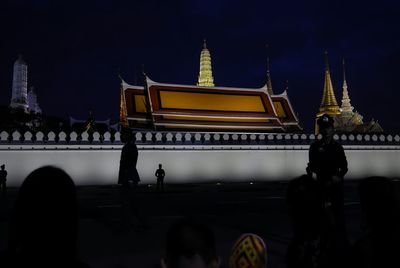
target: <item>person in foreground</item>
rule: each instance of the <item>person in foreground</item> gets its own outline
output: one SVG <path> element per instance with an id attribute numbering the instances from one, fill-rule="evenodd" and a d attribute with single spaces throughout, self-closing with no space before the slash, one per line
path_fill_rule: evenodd
<path id="1" fill-rule="evenodd" d="M 182 219 L 172 225 L 167 232 L 165 250 L 165 254 L 161 261 L 162 268 L 216 268 L 220 267 L 220 259 L 217 255 L 214 235 L 213 231 L 207 226 L 205 225 L 190 219 Z"/>
<path id="2" fill-rule="evenodd" d="M 346 229 L 344 213 L 343 184 L 344 177 L 348 170 L 348 164 L 343 147 L 333 139 L 334 133 L 334 122 L 333 118 L 326 114 L 324 114 L 316 120 L 323 138 L 311 144 L 309 151 L 309 162 L 306 170 L 310 178 L 315 172 L 316 176 L 317 193 L 319 201 L 320 209 L 321 240 L 319 248 L 321 252 L 320 256 L 327 255 L 321 261 L 324 267 L 333 267 L 342 266 L 345 261 L 349 246 Z"/>
<path id="3" fill-rule="evenodd" d="M 243 233 L 235 243 L 232 249 L 231 255 L 229 259 L 229 268 L 267 268 L 267 251 L 266 246 L 262 238 L 255 234 L 251 233 Z"/>
<path id="4" fill-rule="evenodd" d="M 77 259 L 77 244 L 78 222 L 76 192 L 74 182 L 66 172 L 58 168 L 50 166 L 46 166 L 35 170 L 29 174 L 20 187 L 10 224 L 9 241 L 6 253 L 5 262 L 1 267 L 89 267 L 85 264 Z"/>

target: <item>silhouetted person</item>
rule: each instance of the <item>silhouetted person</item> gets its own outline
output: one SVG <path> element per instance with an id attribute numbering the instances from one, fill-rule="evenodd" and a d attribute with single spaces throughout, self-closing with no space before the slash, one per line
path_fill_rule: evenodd
<path id="1" fill-rule="evenodd" d="M 343 179 L 348 170 L 346 157 L 342 146 L 333 139 L 334 133 L 334 119 L 325 113 L 317 121 L 323 139 L 318 140 L 311 144 L 309 151 L 309 161 L 307 171 L 308 175 L 316 174 L 316 179 L 318 187 L 319 201 L 321 208 L 321 222 L 323 229 L 321 235 L 321 244 L 327 245 L 329 254 L 328 261 L 334 266 L 340 265 L 340 263 L 335 263 L 344 260 L 344 256 L 348 246 L 345 224 L 343 192 Z"/>
<path id="2" fill-rule="evenodd" d="M 1 165 L 0 176 L 0 189 L 2 196 L 6 196 L 7 190 L 6 184 L 7 178 L 7 171 L 5 169 L 5 164 Z"/>
<path id="3" fill-rule="evenodd" d="M 70 176 L 61 169 L 49 166 L 45 166 L 35 170 L 25 179 L 19 190 L 10 224 L 9 243 L 8 248 L 6 265 L 1 267 L 87 267 L 87 265 L 79 261 L 76 256 L 77 250 L 78 217 L 77 212 L 77 203 L 75 186 Z"/>
<path id="4" fill-rule="evenodd" d="M 353 250 L 353 261 L 350 267 L 359 268 L 371 268 L 382 267 L 389 268 L 400 267 L 400 258 L 399 254 L 400 246 L 400 216 L 399 201 L 396 197 L 398 193 L 393 182 L 387 178 L 381 177 L 371 177 L 365 179 L 360 182 L 359 190 L 362 214 L 364 228 L 362 237 L 355 243 Z"/>
<path id="5" fill-rule="evenodd" d="M 244 268 L 248 267 L 253 268 L 267 268 L 267 249 L 265 244 L 262 238 L 255 234 L 249 233 L 245 233 L 240 236 L 233 246 L 229 260 L 229 268 Z"/>
<path id="6" fill-rule="evenodd" d="M 161 266 L 164 268 L 218 268 L 220 265 L 220 259 L 217 255 L 214 233 L 208 226 L 189 219 L 182 219 L 171 226 L 168 231 L 166 238 L 165 255 L 161 260 Z"/>
<path id="7" fill-rule="evenodd" d="M 125 143 L 122 149 L 120 161 L 118 184 L 122 185 L 121 186 L 121 195 L 123 219 L 124 223 L 130 224 L 133 220 L 139 221 L 138 212 L 137 202 L 136 198 L 135 193 L 137 186 L 140 181 L 139 175 L 136 167 L 137 163 L 138 155 L 138 150 L 136 145 L 133 141 L 133 135 L 131 130 L 127 129 L 123 129 L 121 132 L 121 141 Z M 133 216 L 135 219 L 130 218 Z"/>
<path id="8" fill-rule="evenodd" d="M 161 188 L 162 193 L 164 190 L 164 182 L 165 172 L 163 168 L 162 170 L 162 164 L 159 164 L 159 168 L 156 171 L 155 175 L 157 178 L 157 191 L 161 190 L 159 189 Z"/>
<path id="9" fill-rule="evenodd" d="M 291 219 L 293 228 L 293 236 L 289 244 L 287 251 L 287 262 L 288 268 L 304 268 L 321 267 L 320 264 L 326 258 L 323 254 L 326 252 L 320 250 L 321 238 L 320 209 L 317 183 L 309 175 L 304 175 L 289 182 L 287 193 L 287 202 L 289 211 L 289 215 Z"/>

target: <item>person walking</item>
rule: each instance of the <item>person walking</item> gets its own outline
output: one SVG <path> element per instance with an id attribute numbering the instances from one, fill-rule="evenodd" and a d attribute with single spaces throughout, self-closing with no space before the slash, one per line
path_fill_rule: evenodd
<path id="1" fill-rule="evenodd" d="M 138 150 L 136 145 L 133 141 L 133 135 L 130 129 L 123 129 L 121 132 L 121 140 L 124 144 L 121 153 L 119 172 L 118 180 L 118 184 L 121 185 L 121 196 L 122 214 L 122 218 L 123 224 L 129 225 L 132 224 L 140 224 L 141 220 L 139 219 L 138 210 L 138 206 L 136 198 L 136 192 L 139 181 L 140 183 L 140 178 L 136 167 L 137 163 L 138 155 Z"/>

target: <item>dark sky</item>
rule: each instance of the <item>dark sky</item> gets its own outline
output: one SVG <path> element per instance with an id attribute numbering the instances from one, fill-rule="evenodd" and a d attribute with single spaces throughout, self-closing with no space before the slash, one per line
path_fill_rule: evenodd
<path id="1" fill-rule="evenodd" d="M 128 83 L 141 82 L 142 63 L 151 79 L 159 82 L 185 84 L 196 84 L 202 40 L 206 38 L 212 58 L 214 79 L 217 86 L 227 86 L 257 88 L 265 84 L 266 62 L 266 44 L 269 44 L 270 61 L 274 90 L 279 93 L 284 89 L 285 81 L 289 80 L 289 96 L 302 124 L 307 132 L 312 130 L 315 115 L 322 97 L 324 66 L 323 53 L 328 50 L 333 82 L 337 99 L 341 100 L 342 73 L 341 66 L 342 57 L 346 58 L 347 80 L 352 105 L 363 115 L 365 120 L 377 119 L 388 133 L 400 133 L 398 105 L 400 101 L 399 75 L 400 71 L 400 8 L 396 1 L 284 1 L 231 1 L 206 0 L 158 1 L 153 0 L 135 1 L 104 0 L 68 1 L 36 0 L 3 0 L 0 4 L 0 79 L 1 105 L 8 105 L 11 99 L 12 69 L 18 54 L 22 53 L 28 65 L 29 75 L 29 85 L 35 87 L 40 105 L 45 114 L 86 118 L 89 110 L 93 108 L 97 120 L 110 118 L 116 120 L 118 115 L 119 89 L 118 71 Z"/>

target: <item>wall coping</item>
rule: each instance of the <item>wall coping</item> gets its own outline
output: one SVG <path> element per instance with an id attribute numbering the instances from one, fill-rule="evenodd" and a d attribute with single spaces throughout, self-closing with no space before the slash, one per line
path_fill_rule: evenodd
<path id="1" fill-rule="evenodd" d="M 309 145 L 317 139 L 321 139 L 321 135 L 302 133 L 250 133 L 206 132 L 186 132 L 152 131 L 135 131 L 134 134 L 135 143 L 139 145 L 191 145 L 195 146 L 208 145 L 243 145 Z M 35 133 L 29 131 L 21 133 L 17 131 L 10 132 L 0 131 L 0 145 L 18 145 L 16 146 L 29 145 L 73 145 L 106 146 L 104 145 L 118 146 L 122 144 L 120 140 L 121 133 L 117 132 L 115 133 L 107 132 L 103 133 L 95 132 L 91 134 L 86 132 L 78 133 L 74 132 L 68 133 L 63 132 L 55 133 L 54 132 L 44 133 L 40 131 Z M 393 146 L 400 145 L 400 134 L 385 134 L 335 134 L 334 139 L 344 145 L 370 145 Z"/>

